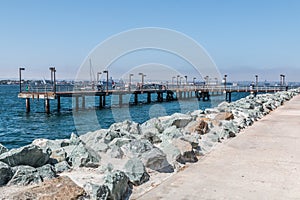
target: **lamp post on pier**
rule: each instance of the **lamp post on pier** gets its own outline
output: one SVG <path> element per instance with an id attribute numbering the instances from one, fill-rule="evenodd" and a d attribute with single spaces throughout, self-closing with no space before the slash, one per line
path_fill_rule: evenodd
<path id="1" fill-rule="evenodd" d="M 180 87 L 182 83 L 183 82 L 181 82 L 183 77 L 180 77 Z"/>
<path id="2" fill-rule="evenodd" d="M 56 79 L 55 74 L 56 70 L 55 67 L 49 67 L 49 69 L 51 72 L 51 82 L 53 89 L 54 94 L 56 91 Z"/>
<path id="3" fill-rule="evenodd" d="M 108 95 L 108 70 L 104 70 L 103 73 L 106 73 L 106 92 Z"/>
<path id="4" fill-rule="evenodd" d="M 258 88 L 258 75 L 255 75 L 256 81 L 256 86 L 255 84 L 257 90 Z"/>
<path id="5" fill-rule="evenodd" d="M 186 81 L 186 86 L 187 84 L 187 75 L 184 76 Z"/>
<path id="6" fill-rule="evenodd" d="M 193 85 L 195 85 L 195 80 L 196 78 L 194 76 L 193 81 Z"/>
<path id="7" fill-rule="evenodd" d="M 180 75 L 177 75 L 177 89 L 179 86 L 179 82 L 178 77 L 179 79 Z"/>
<path id="8" fill-rule="evenodd" d="M 129 79 L 128 90 L 131 91 L 131 77 L 135 74 L 129 74 Z"/>
<path id="9" fill-rule="evenodd" d="M 19 90 L 21 94 L 22 90 L 22 82 L 21 84 L 22 80 L 21 75 L 21 71 L 25 70 L 25 68 L 21 67 L 19 69 Z"/>
<path id="10" fill-rule="evenodd" d="M 173 76 L 172 79 L 172 87 L 174 84 L 174 79 L 177 77 Z"/>
<path id="11" fill-rule="evenodd" d="M 142 73 L 139 73 L 139 75 L 141 75 L 142 81 L 141 88 L 141 92 L 143 90 L 144 80 L 144 78 L 146 75 Z"/>
<path id="12" fill-rule="evenodd" d="M 227 75 L 225 73 L 224 77 L 223 81 L 224 79 L 224 89 L 226 93 L 227 78 Z"/>

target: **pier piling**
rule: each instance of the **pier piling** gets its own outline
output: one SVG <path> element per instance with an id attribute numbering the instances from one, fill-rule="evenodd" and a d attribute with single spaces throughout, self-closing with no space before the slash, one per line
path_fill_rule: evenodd
<path id="1" fill-rule="evenodd" d="M 30 99 L 28 98 L 26 98 L 26 112 L 29 113 L 30 111 Z"/>

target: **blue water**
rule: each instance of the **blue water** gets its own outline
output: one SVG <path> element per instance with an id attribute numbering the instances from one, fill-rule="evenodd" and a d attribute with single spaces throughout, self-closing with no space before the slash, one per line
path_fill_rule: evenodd
<path id="1" fill-rule="evenodd" d="M 197 101 L 195 98 L 188 100 L 158 103 L 142 104 L 142 102 L 146 102 L 146 95 L 139 97 L 140 105 L 132 106 L 125 105 L 121 108 L 115 106 L 118 102 L 118 97 L 108 97 L 106 101 L 107 108 L 101 110 L 95 109 L 99 101 L 98 97 L 90 97 L 86 98 L 86 109 L 77 111 L 71 108 L 75 105 L 72 98 L 61 98 L 61 111 L 57 112 L 56 100 L 50 100 L 51 110 L 51 114 L 44 113 L 44 100 L 31 99 L 31 113 L 25 113 L 25 99 L 21 99 L 17 98 L 19 87 L 15 86 L 0 85 L 0 143 L 8 148 L 14 148 L 26 145 L 30 143 L 35 139 L 40 138 L 56 139 L 69 138 L 72 132 L 76 133 L 80 135 L 90 131 L 94 131 L 101 128 L 107 128 L 113 123 L 123 121 L 127 119 L 140 123 L 142 123 L 153 117 L 168 115 L 178 112 L 184 113 L 198 109 L 202 109 L 214 107 L 224 100 L 224 96 L 212 96 L 210 101 Z M 232 101 L 245 97 L 249 93 L 239 93 L 232 96 Z M 123 98 L 123 102 L 126 102 L 126 98 L 132 102 L 133 96 L 128 96 Z M 152 94 L 152 99 L 155 100 L 156 95 Z"/>

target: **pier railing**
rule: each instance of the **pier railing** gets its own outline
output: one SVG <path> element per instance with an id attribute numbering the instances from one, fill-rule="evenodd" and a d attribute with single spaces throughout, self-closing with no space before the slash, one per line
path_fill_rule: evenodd
<path id="1" fill-rule="evenodd" d="M 275 92 L 289 89 L 285 86 L 261 86 L 257 87 L 249 86 L 235 86 L 213 85 L 167 85 L 160 87 L 141 87 L 131 86 L 130 88 L 124 87 L 109 88 L 109 91 L 114 92 L 122 92 L 145 91 L 152 91 L 171 90 L 175 92 L 178 91 L 199 91 L 216 92 L 220 93 L 225 92 Z M 69 92 L 80 91 L 85 92 L 83 91 L 89 92 L 96 91 L 106 91 L 106 86 L 103 87 L 99 90 L 96 86 L 92 87 L 93 86 L 75 85 L 56 85 L 55 88 L 51 85 L 45 85 L 34 86 L 30 85 L 26 85 L 22 87 L 22 93 L 36 93 L 59 92 Z"/>

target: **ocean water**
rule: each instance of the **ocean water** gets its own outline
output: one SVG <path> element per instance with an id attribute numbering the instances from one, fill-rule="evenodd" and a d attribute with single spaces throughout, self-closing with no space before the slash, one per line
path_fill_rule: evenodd
<path id="1" fill-rule="evenodd" d="M 80 135 L 90 131 L 94 131 L 103 128 L 108 128 L 112 123 L 119 122 L 126 120 L 131 120 L 140 123 L 144 122 L 151 118 L 161 116 L 170 115 L 177 112 L 184 113 L 195 110 L 215 107 L 224 100 L 224 96 L 211 96 L 211 101 L 199 101 L 195 98 L 184 100 L 169 102 L 145 104 L 147 95 L 139 96 L 139 104 L 130 106 L 127 104 L 121 107 L 116 106 L 118 103 L 118 97 L 115 96 L 107 98 L 106 103 L 107 108 L 99 110 L 95 108 L 99 101 L 98 97 L 90 97 L 86 98 L 86 109 L 81 109 L 77 111 L 73 108 L 75 104 L 73 98 L 61 98 L 61 111 L 57 113 L 57 107 L 56 100 L 50 100 L 51 113 L 47 115 L 44 111 L 44 100 L 31 99 L 31 113 L 25 113 L 25 99 L 19 99 L 17 96 L 19 91 L 19 87 L 15 85 L 0 85 L 0 143 L 10 149 L 26 145 L 30 143 L 35 139 L 39 138 L 58 139 L 69 138 L 72 132 Z M 250 94 L 248 93 L 233 94 L 232 99 L 234 101 Z M 133 96 L 127 96 L 123 97 L 123 102 L 133 101 Z M 152 95 L 154 101 L 157 95 Z"/>

